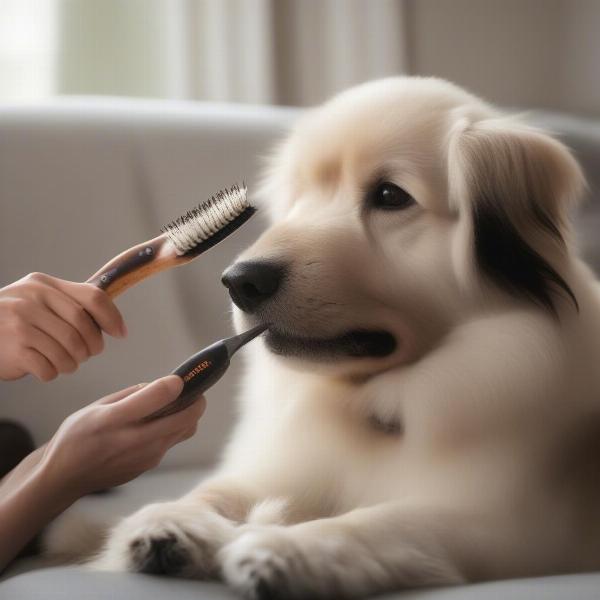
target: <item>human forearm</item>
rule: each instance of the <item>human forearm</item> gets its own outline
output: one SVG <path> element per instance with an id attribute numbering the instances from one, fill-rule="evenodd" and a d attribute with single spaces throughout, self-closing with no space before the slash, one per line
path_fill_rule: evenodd
<path id="1" fill-rule="evenodd" d="M 59 482 L 54 480 L 38 457 L 35 465 L 19 465 L 11 474 L 11 480 L 4 482 L 0 488 L 0 572 L 4 570 L 28 542 L 53 519 L 76 500 L 76 496 L 66 492 Z"/>
<path id="2" fill-rule="evenodd" d="M 8 488 L 18 484 L 24 480 L 27 476 L 39 463 L 44 453 L 45 444 L 28 455 L 11 471 L 4 476 L 0 481 L 0 497 L 6 495 Z"/>
<path id="3" fill-rule="evenodd" d="M 77 499 L 96 490 L 109 488 L 123 484 L 158 464 L 169 448 L 194 434 L 198 420 L 205 408 L 205 400 L 201 397 L 193 404 L 181 412 L 153 421 L 145 422 L 144 417 L 166 406 L 178 396 L 183 386 L 182 380 L 175 376 L 169 376 L 144 386 L 133 386 L 100 399 L 67 418 L 46 446 L 32 453 L 0 483 L 0 572 L 39 531 Z"/>

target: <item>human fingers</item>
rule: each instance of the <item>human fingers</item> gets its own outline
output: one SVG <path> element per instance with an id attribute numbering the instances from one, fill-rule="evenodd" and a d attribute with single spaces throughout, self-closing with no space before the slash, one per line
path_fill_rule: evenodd
<path id="1" fill-rule="evenodd" d="M 69 355 L 76 365 L 88 359 L 90 355 L 87 344 L 77 330 L 70 324 L 58 316 L 46 306 L 36 303 L 32 303 L 28 316 L 29 322 L 38 329 L 46 334 L 60 344 Z"/>
<path id="2" fill-rule="evenodd" d="M 135 392 L 140 390 L 140 389 L 148 384 L 145 383 L 139 383 L 117 391 L 97 400 L 95 404 L 112 404 L 119 401 Z"/>
<path id="3" fill-rule="evenodd" d="M 58 373 L 73 373 L 77 368 L 77 363 L 69 354 L 60 343 L 44 332 L 33 325 L 24 325 L 23 345 L 28 348 L 34 349 L 47 359 Z"/>
<path id="4" fill-rule="evenodd" d="M 113 301 L 107 293 L 99 288 L 91 284 L 72 282 L 51 277 L 49 283 L 58 289 L 61 290 L 82 306 L 91 316 L 103 331 L 114 337 L 125 337 L 127 333 L 125 322 L 119 310 Z"/>
<path id="5" fill-rule="evenodd" d="M 124 422 L 137 422 L 168 404 L 177 398 L 183 387 L 183 382 L 181 378 L 175 375 L 170 375 L 159 379 L 135 391 L 118 402 L 112 407 L 115 419 Z"/>
<path id="6" fill-rule="evenodd" d="M 206 406 L 206 401 L 203 395 L 199 397 L 189 406 L 185 409 L 174 414 L 143 423 L 138 426 L 140 431 L 140 438 L 142 442 L 154 439 L 163 438 L 171 438 L 176 439 L 195 426 L 205 410 Z"/>
<path id="7" fill-rule="evenodd" d="M 46 382 L 53 380 L 58 376 L 58 372 L 48 359 L 35 349 L 31 348 L 26 348 L 22 350 L 21 367 L 25 373 L 29 373 L 36 377 L 39 381 Z"/>
<path id="8" fill-rule="evenodd" d="M 101 329 L 83 306 L 61 290 L 52 287 L 43 299 L 46 306 L 65 322 L 75 329 L 84 342 L 87 348 L 88 355 L 92 356 L 100 354 L 104 348 L 104 342 Z"/>

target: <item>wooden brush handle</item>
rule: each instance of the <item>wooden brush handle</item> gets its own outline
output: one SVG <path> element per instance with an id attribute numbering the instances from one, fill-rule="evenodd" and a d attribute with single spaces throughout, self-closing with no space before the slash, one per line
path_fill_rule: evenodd
<path id="1" fill-rule="evenodd" d="M 129 288 L 147 278 L 164 270 L 187 263 L 195 256 L 179 256 L 165 234 L 133 247 L 121 253 L 106 264 L 86 281 L 107 292 L 111 298 L 115 298 Z"/>

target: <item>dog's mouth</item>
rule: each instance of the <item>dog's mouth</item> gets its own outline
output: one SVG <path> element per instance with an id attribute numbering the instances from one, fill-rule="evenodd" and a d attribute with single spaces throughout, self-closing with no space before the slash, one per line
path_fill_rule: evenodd
<path id="1" fill-rule="evenodd" d="M 286 333 L 270 326 L 264 337 L 265 342 L 270 351 L 277 355 L 303 358 L 313 360 L 327 358 L 379 358 L 387 356 L 393 353 L 397 345 L 395 337 L 386 330 L 367 330 L 363 329 L 351 330 L 336 336 L 325 338 L 299 336 Z"/>

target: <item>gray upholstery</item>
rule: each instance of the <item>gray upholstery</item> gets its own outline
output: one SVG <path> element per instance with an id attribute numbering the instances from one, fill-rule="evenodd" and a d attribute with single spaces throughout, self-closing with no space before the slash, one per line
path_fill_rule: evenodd
<path id="1" fill-rule="evenodd" d="M 31 574 L 17 576 L 0 585 L 0 599 L 5 600 L 107 600 L 125 599 L 130 600 L 233 600 L 237 596 L 224 586 L 214 583 L 197 582 L 134 574 L 122 575 L 111 573 L 88 573 L 81 569 L 67 566 L 67 568 L 41 569 Z M 381 600 L 395 599 L 400 600 L 597 600 L 600 593 L 600 574 L 560 576 L 531 579 L 513 580 L 450 588 L 410 591 L 390 595 L 380 596 Z"/>
<path id="2" fill-rule="evenodd" d="M 102 101 L 81 99 L 44 106 L 0 109 L 0 286 L 31 270 L 47 271 L 66 278 L 83 279 L 117 251 L 156 234 L 161 224 L 221 187 L 246 177 L 252 188 L 260 158 L 297 115 L 294 110 L 144 101 Z M 9 416 L 28 424 L 40 442 L 47 438 L 66 414 L 109 391 L 166 372 L 194 350 L 229 331 L 226 297 L 218 284 L 218 273 L 261 231 L 262 221 L 256 219 L 222 246 L 186 268 L 167 273 L 128 292 L 119 302 L 131 329 L 128 341 L 111 343 L 103 356 L 88 363 L 75 375 L 43 386 L 30 380 L 0 385 L 0 416 Z M 92 573 L 80 567 L 51 567 L 38 559 L 18 562 L 5 573 L 0 585 L 0 600 L 119 599 L 232 599 L 233 595 L 222 585 L 130 574 Z M 200 467 L 213 463 L 232 420 L 231 401 L 239 360 L 230 375 L 209 394 L 209 408 L 196 437 L 173 452 L 166 462 L 170 469 L 158 470 L 107 494 L 84 498 L 72 508 L 96 518 L 125 514 L 150 501 L 176 497 L 201 479 Z M 574 150 L 586 170 L 590 185 L 589 197 L 577 216 L 582 249 L 600 273 L 600 123 L 539 111 L 531 115 L 532 122 L 555 131 Z M 388 597 L 418 600 L 593 599 L 600 597 L 600 575 L 590 574 L 498 582 L 454 588 L 403 592 Z"/>

